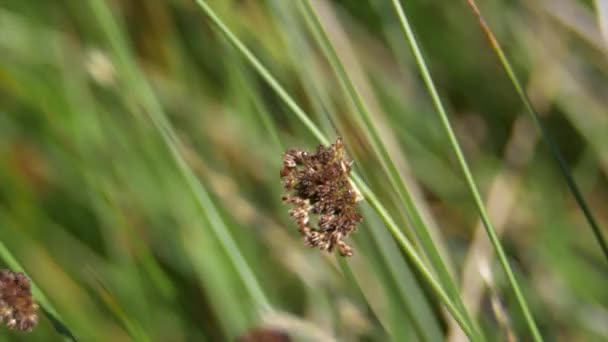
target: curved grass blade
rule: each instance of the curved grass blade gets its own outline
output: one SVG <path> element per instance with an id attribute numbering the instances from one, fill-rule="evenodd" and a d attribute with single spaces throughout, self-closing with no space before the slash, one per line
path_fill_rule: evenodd
<path id="1" fill-rule="evenodd" d="M 119 30 L 105 1 L 100 0 L 90 2 L 94 13 L 116 57 L 118 66 L 130 88 L 134 91 L 145 111 L 162 137 L 203 213 L 211 228 L 230 260 L 248 293 L 261 310 L 272 310 L 269 302 L 258 280 L 242 254 L 233 237 L 218 213 L 212 200 L 206 190 L 191 170 L 181 153 L 181 144 L 152 89 L 134 62 L 126 42 Z"/>
<path id="2" fill-rule="evenodd" d="M 63 336 L 65 341 L 71 341 L 75 342 L 79 341 L 76 338 L 63 322 L 55 315 L 49 311 L 47 309 L 45 306 L 41 306 L 40 308 L 42 312 L 46 315 L 54 329 L 61 335 Z"/>
<path id="3" fill-rule="evenodd" d="M 380 219 L 372 208 L 363 205 L 362 211 L 366 221 L 366 229 L 361 229 L 354 238 L 358 243 L 358 247 L 368 248 L 367 257 L 373 257 L 368 261 L 370 266 L 387 270 L 377 274 L 386 288 L 396 287 L 397 293 L 388 298 L 394 298 L 394 305 L 401 305 L 408 316 L 416 333 L 421 341 L 444 341 L 443 331 L 441 327 L 441 319 L 433 309 L 433 302 L 424 291 L 424 285 L 415 274 L 410 263 L 403 257 L 399 246 L 395 241 L 390 232 L 385 229 Z M 404 317 L 398 316 L 395 322 L 390 322 L 394 325 L 405 325 Z"/>
<path id="4" fill-rule="evenodd" d="M 395 315 L 395 318 L 390 318 L 378 311 L 374 304 L 368 302 L 368 311 L 372 312 L 382 327 L 388 332 L 393 332 L 392 337 L 398 340 L 412 339 L 411 335 L 404 336 L 398 332 L 414 330 L 422 341 L 444 341 L 441 319 L 433 310 L 434 302 L 423 291 L 423 285 L 413 273 L 411 264 L 406 261 L 390 232 L 385 229 L 380 219 L 372 209 L 362 205 L 367 229 L 360 229 L 357 235 L 353 237 L 358 249 L 367 260 L 369 267 L 375 267 L 375 272 L 386 292 L 387 298 L 395 298 L 391 302 L 396 308 L 390 310 L 390 316 Z M 282 0 L 276 0 L 269 2 L 276 6 L 276 17 L 280 20 L 281 30 L 285 35 L 285 43 L 297 70 L 307 95 L 311 100 L 311 111 L 319 113 L 315 120 L 326 135 L 336 135 L 333 124 L 339 119 L 333 115 L 335 108 L 328 98 L 329 94 L 324 90 L 323 75 L 315 71 L 316 56 L 311 55 L 316 51 L 315 42 L 309 40 L 307 28 L 300 24 L 301 14 L 299 9 L 291 3 L 287 3 Z M 354 295 L 359 297 L 365 302 L 371 298 L 365 297 L 362 285 L 353 274 L 356 269 L 351 262 L 338 257 L 342 271 L 349 283 L 354 284 Z M 460 330 L 457 323 L 452 320 L 455 327 Z M 407 312 L 407 319 L 402 315 Z"/>
<path id="5" fill-rule="evenodd" d="M 94 270 L 90 270 L 97 291 L 101 299 L 109 310 L 118 318 L 127 332 L 134 341 L 143 342 L 147 342 L 151 341 L 141 326 L 136 322 L 130 319 L 129 315 L 125 311 L 119 302 L 104 283 L 100 277 L 94 273 Z"/>
<path id="6" fill-rule="evenodd" d="M 466 320 L 430 270 L 426 266 L 411 243 L 407 239 L 375 195 L 367 186 L 358 175 L 354 174 L 353 179 L 356 184 L 363 195 L 378 213 L 399 244 L 423 277 L 437 294 L 444 303 L 452 315 L 459 323 L 467 335 L 473 340 L 479 340 L 478 336 L 470 326 Z M 270 73 L 249 50 L 228 28 L 204 0 L 196 0 L 197 3 L 218 29 L 228 40 L 246 59 L 256 70 L 317 139 L 322 143 L 327 145 L 329 141 L 309 118 L 307 114 L 303 111 L 286 91 Z"/>
<path id="7" fill-rule="evenodd" d="M 392 185 L 396 190 L 406 212 L 412 223 L 425 255 L 430 259 L 431 266 L 448 293 L 451 297 L 471 326 L 475 324 L 464 306 L 457 286 L 440 254 L 422 217 L 405 182 L 382 140 L 378 129 L 365 101 L 356 88 L 323 27 L 309 0 L 301 0 L 301 7 L 305 17 L 319 44 L 324 52 L 341 84 L 353 103 L 356 110 L 362 120 L 365 124 L 370 136 L 374 150 L 379 156 L 382 166 Z"/>
<path id="8" fill-rule="evenodd" d="M 499 43 L 483 17 L 474 0 L 467 0 L 467 2 L 477 17 L 480 25 L 507 74 L 517 93 L 540 132 L 543 139 L 549 150 L 556 162 L 564 178 L 578 205 L 581 209 L 607 261 L 608 261 L 608 244 L 602 230 L 583 196 L 572 175 L 553 136 L 544 124 L 529 98 Z"/>
<path id="9" fill-rule="evenodd" d="M 410 45 L 426 86 L 439 115 L 442 123 L 466 180 L 466 182 L 477 206 L 481 219 L 511 286 L 512 287 L 527 324 L 535 341 L 542 341 L 542 337 L 530 311 L 526 300 L 512 271 L 497 234 L 492 224 L 478 189 L 463 152 L 462 151 L 450 122 L 446 111 L 442 103 L 416 39 L 411 27 L 399 0 L 392 0 L 396 12 L 407 40 Z"/>

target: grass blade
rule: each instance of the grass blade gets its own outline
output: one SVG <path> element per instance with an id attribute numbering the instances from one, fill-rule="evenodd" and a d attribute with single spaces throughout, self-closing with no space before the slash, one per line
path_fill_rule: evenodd
<path id="1" fill-rule="evenodd" d="M 387 298 L 396 298 L 392 302 L 399 307 L 391 310 L 389 315 L 379 312 L 378 306 L 368 302 L 369 309 L 376 317 L 386 332 L 392 332 L 392 338 L 398 340 L 412 340 L 412 332 L 417 333 L 421 340 L 430 341 L 440 341 L 444 339 L 441 326 L 441 319 L 433 309 L 434 303 L 424 292 L 420 279 L 414 275 L 411 264 L 404 259 L 399 247 L 394 240 L 390 232 L 386 230 L 381 220 L 372 209 L 364 205 L 362 209 L 365 219 L 364 228 L 359 230 L 354 239 L 361 257 L 366 259 L 367 267 L 374 267 L 373 272 L 385 290 Z M 316 120 L 322 131 L 329 135 L 335 135 L 334 127 L 326 123 L 338 123 L 340 119 L 336 114 L 335 105 L 329 101 L 329 94 L 323 87 L 325 74 L 316 68 L 318 60 L 315 53 L 310 53 L 317 50 L 315 43 L 309 39 L 309 31 L 304 22 L 299 8 L 290 3 L 286 3 L 280 0 L 270 2 L 277 6 L 276 16 L 281 19 L 280 32 L 285 33 L 285 41 L 290 57 L 298 71 L 307 94 L 311 101 L 311 114 L 318 113 Z M 353 294 L 365 300 L 371 299 L 361 294 L 366 291 L 361 288 L 362 284 L 355 281 L 361 277 L 368 278 L 366 270 L 358 277 L 348 277 L 349 272 L 363 272 L 355 260 L 349 261 L 339 258 L 344 274 L 349 283 L 355 284 Z M 457 322 L 452 323 L 460 331 Z M 398 333 L 406 331 L 408 336 Z"/>
<path id="2" fill-rule="evenodd" d="M 467 2 L 477 17 L 481 27 L 507 74 L 517 93 L 535 124 L 539 130 L 544 141 L 557 164 L 564 178 L 578 205 L 581 209 L 607 261 L 608 261 L 608 244 L 600 226 L 599 225 L 567 166 L 560 150 L 552 135 L 546 127 L 532 104 L 499 43 L 483 17 L 474 0 L 467 0 Z"/>
<path id="3" fill-rule="evenodd" d="M 466 180 L 466 182 L 472 195 L 489 238 L 494 248 L 523 313 L 527 324 L 533 336 L 536 341 L 543 341 L 526 301 L 520 289 L 495 230 L 489 218 L 484 204 L 465 157 L 461 149 L 455 134 L 451 126 L 447 113 L 444 108 L 416 39 L 408 20 L 402 7 L 398 0 L 393 0 L 393 4 L 402 26 L 405 35 L 410 45 L 426 86 L 439 115 L 442 123 Z"/>
<path id="4" fill-rule="evenodd" d="M 135 64 L 126 43 L 115 22 L 109 9 L 103 0 L 91 1 L 91 7 L 117 58 L 117 64 L 130 88 L 135 90 L 138 97 L 147 114 L 162 137 L 182 174 L 189 186 L 199 206 L 204 213 L 211 228 L 234 267 L 248 293 L 260 308 L 264 310 L 270 310 L 270 304 L 262 288 L 220 216 L 206 190 L 196 177 L 182 155 L 181 145 L 158 100 L 155 96 L 152 89 Z"/>
<path id="5" fill-rule="evenodd" d="M 445 304 L 449 311 L 460 324 L 463 329 L 472 340 L 480 339 L 471 327 L 438 281 L 422 260 L 411 243 L 407 239 L 375 195 L 359 176 L 353 175 L 354 180 L 363 195 L 368 201 L 372 207 L 376 210 L 395 238 L 421 274 Z M 197 3 L 215 25 L 230 42 L 247 60 L 273 89 L 316 138 L 323 144 L 328 144 L 328 140 L 297 104 L 272 75 L 247 48 L 228 28 L 204 0 L 196 0 Z"/>
<path id="6" fill-rule="evenodd" d="M 456 285 L 431 236 L 429 230 L 416 207 L 412 196 L 405 182 L 382 140 L 367 105 L 350 78 L 346 69 L 338 56 L 337 52 L 323 28 L 309 0 L 300 1 L 303 13 L 323 50 L 342 86 L 354 105 L 359 116 L 365 124 L 371 138 L 374 149 L 379 156 L 382 166 L 389 178 L 391 184 L 395 188 L 408 216 L 412 222 L 417 236 L 427 257 L 429 257 L 432 267 L 446 290 L 471 326 L 475 325 L 461 300 L 461 296 Z"/>

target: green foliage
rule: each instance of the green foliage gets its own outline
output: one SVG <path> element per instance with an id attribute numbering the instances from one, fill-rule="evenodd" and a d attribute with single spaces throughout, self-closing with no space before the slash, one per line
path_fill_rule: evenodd
<path id="1" fill-rule="evenodd" d="M 606 87 L 605 51 L 591 2 L 565 1 L 563 8 L 548 2 L 480 1 L 481 9 L 515 71 L 505 72 L 465 1 L 401 1 L 438 92 L 428 96 L 429 77 L 420 77 L 419 62 L 411 52 L 393 1 L 266 0 L 76 1 L 44 2 L 9 0 L 0 4 L 0 255 L 2 267 L 25 271 L 34 283 L 34 294 L 45 312 L 30 336 L 0 327 L 0 338 L 15 340 L 181 341 L 232 340 L 257 327 L 272 327 L 304 340 L 440 340 L 466 332 L 473 339 L 504 339 L 509 333 L 529 341 L 532 316 L 545 340 L 607 340 L 608 300 L 606 262 L 598 245 L 560 172 L 569 170 L 600 232 L 608 220 L 602 209 L 608 198 Z M 349 238 L 356 255 L 345 259 L 304 246 L 281 198 L 280 171 L 283 151 L 292 146 L 312 151 L 318 143 L 327 144 L 342 136 L 356 172 L 354 179 L 366 200 L 359 205 L 365 220 Z M 563 171 L 554 163 L 525 109 L 534 107 L 564 155 Z M 492 248 L 479 221 L 479 208 L 496 237 Z M 531 103 L 518 99 L 525 90 Z M 529 317 L 520 310 L 524 297 Z M 579 21 L 569 19 L 574 7 Z M 494 260 L 493 251 L 498 246 L 500 259 Z"/>

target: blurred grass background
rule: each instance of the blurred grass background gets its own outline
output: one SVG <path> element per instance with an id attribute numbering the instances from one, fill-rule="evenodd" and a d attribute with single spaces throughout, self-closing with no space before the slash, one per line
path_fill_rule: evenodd
<path id="1" fill-rule="evenodd" d="M 355 256 L 345 261 L 304 246 L 280 199 L 281 154 L 287 147 L 313 148 L 319 143 L 273 91 L 218 32 L 194 0 L 143 1 L 64 0 L 55 2 L 4 0 L 0 2 L 0 239 L 7 268 L 13 255 L 44 294 L 74 336 L 85 341 L 230 341 L 257 327 L 271 327 L 306 341 L 460 340 L 464 338 L 368 203 L 360 205 L 366 221 L 353 236 Z M 608 341 L 608 272 L 605 259 L 556 166 L 465 1 L 412 1 L 403 2 L 502 242 L 543 336 L 550 341 Z M 478 220 L 478 214 L 389 1 L 314 1 L 313 6 L 343 64 L 368 106 L 383 143 L 413 193 L 417 207 L 462 291 L 462 298 L 489 340 L 508 340 L 511 333 L 525 341 L 531 338 L 516 302 Z M 515 66 L 534 105 L 558 143 L 600 226 L 608 226 L 608 93 L 606 53 L 608 13 L 593 1 L 559 0 L 535 1 L 479 0 L 480 8 Z M 227 26 L 248 46 L 330 139 L 343 135 L 356 168 L 408 237 L 417 241 L 395 188 L 389 183 L 369 140 L 369 127 L 359 119 L 308 28 L 296 1 L 217 0 L 208 2 Z M 0 329 L 4 340 L 62 340 L 45 317 L 30 335 Z M 156 111 L 169 120 L 184 164 L 176 163 L 175 154 L 149 114 Z"/>

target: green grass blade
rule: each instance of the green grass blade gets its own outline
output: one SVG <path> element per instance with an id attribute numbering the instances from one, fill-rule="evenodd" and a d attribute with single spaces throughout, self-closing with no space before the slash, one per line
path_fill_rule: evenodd
<path id="1" fill-rule="evenodd" d="M 127 44 L 112 16 L 112 15 L 104 0 L 91 1 L 91 6 L 102 29 L 116 56 L 118 69 L 123 75 L 129 89 L 134 91 L 145 111 L 162 137 L 201 209 L 206 215 L 209 224 L 221 245 L 225 250 L 242 282 L 251 297 L 261 309 L 270 310 L 269 302 L 253 271 L 249 266 L 219 214 L 206 190 L 196 177 L 185 160 L 181 153 L 180 143 L 159 102 L 150 86 L 135 64 L 131 55 Z"/>
<path id="2" fill-rule="evenodd" d="M 367 210 L 368 214 L 363 213 L 369 230 L 365 231 L 361 229 L 355 238 L 358 253 L 363 253 L 365 259 L 372 259 L 377 258 L 377 260 L 365 260 L 370 263 L 369 267 L 376 267 L 374 271 L 380 279 L 389 298 L 401 298 L 400 303 L 404 303 L 408 310 L 411 321 L 415 321 L 413 325 L 419 336 L 424 336 L 423 341 L 443 341 L 441 323 L 434 313 L 431 306 L 433 303 L 427 299 L 418 280 L 414 275 L 409 264 L 403 260 L 399 247 L 394 241 L 390 232 L 386 231 L 379 219 L 370 217 L 376 213 L 370 208 L 362 208 Z M 404 330 L 411 330 L 411 325 L 405 324 L 401 315 L 396 320 L 385 317 L 372 304 L 368 302 L 360 283 L 354 273 L 353 264 L 344 258 L 338 257 L 337 260 L 345 280 L 348 284 L 352 284 L 350 294 L 364 303 L 367 309 L 387 332 L 393 332 L 393 338 L 397 340 L 407 340 L 406 336 L 398 336 L 397 332 Z M 269 134 L 270 140 L 279 154 L 286 150 L 281 142 L 277 142 L 271 137 L 278 136 L 278 129 L 275 123 L 268 118 L 264 119 L 266 113 L 262 110 L 255 110 L 261 121 L 269 121 L 263 125 Z M 375 248 L 378 252 L 377 256 L 370 256 L 369 251 L 365 251 L 365 247 L 370 248 Z M 361 240 L 368 242 L 371 246 L 361 246 Z M 378 261 L 376 266 L 371 265 L 374 261 Z M 382 273 L 386 269 L 391 270 L 390 272 Z M 302 49 L 310 49 L 310 47 L 302 47 Z M 367 273 L 364 277 L 369 277 Z"/>
<path id="3" fill-rule="evenodd" d="M 92 275 L 95 280 L 96 289 L 100 295 L 101 300 L 105 303 L 109 311 L 113 313 L 121 322 L 126 330 L 134 341 L 143 342 L 151 341 L 150 338 L 139 324 L 131 319 L 119 302 L 99 277 L 93 273 Z"/>
<path id="4" fill-rule="evenodd" d="M 246 59 L 273 89 L 285 103 L 297 116 L 318 141 L 325 145 L 329 144 L 329 141 L 310 119 L 304 111 L 299 107 L 295 101 L 278 82 L 245 45 L 236 37 L 220 19 L 204 0 L 196 0 L 197 3 L 219 29 Z"/>
<path id="5" fill-rule="evenodd" d="M 283 0 L 272 0 L 269 3 L 276 21 L 281 27 L 281 33 L 285 42 L 286 50 L 287 54 L 291 60 L 296 61 L 295 65 L 298 75 L 301 80 L 304 91 L 307 96 L 312 99 L 311 104 L 312 117 L 320 128 L 327 133 L 335 133 L 335 128 L 334 123 L 328 113 L 333 112 L 335 109 L 328 92 L 324 89 L 325 85 L 322 78 L 323 71 L 316 70 L 315 59 L 315 52 L 305 34 L 298 23 L 300 16 L 291 2 L 286 2 Z"/>
<path id="6" fill-rule="evenodd" d="M 365 229 L 361 229 L 354 238 L 358 243 L 359 248 L 363 247 L 368 249 L 366 256 L 371 267 L 377 268 L 384 286 L 388 289 L 394 288 L 397 293 L 393 295 L 396 304 L 402 306 L 418 335 L 420 340 L 427 341 L 441 341 L 445 340 L 441 326 L 441 320 L 433 309 L 433 302 L 424 292 L 424 285 L 415 274 L 410 264 L 403 258 L 400 247 L 392 236 L 391 232 L 386 230 L 380 218 L 371 207 L 363 205 L 362 212 L 366 219 Z M 399 316 L 393 325 L 405 325 L 404 317 Z M 381 272 L 384 268 L 386 272 Z"/>
<path id="7" fill-rule="evenodd" d="M 393 5 L 398 16 L 405 35 L 410 45 L 426 86 L 439 115 L 442 123 L 466 180 L 466 182 L 472 195 L 489 238 L 494 248 L 523 313 L 527 324 L 533 336 L 536 341 L 542 341 L 542 337 L 540 333 L 517 281 L 509 264 L 505 253 L 499 239 L 486 211 L 484 204 L 465 157 L 461 149 L 455 134 L 451 126 L 447 113 L 444 108 L 416 39 L 408 20 L 402 7 L 398 0 L 393 0 Z"/>
<path id="8" fill-rule="evenodd" d="M 415 266 L 429 284 L 445 304 L 449 311 L 459 323 L 465 332 L 471 339 L 475 340 L 479 339 L 466 320 L 451 299 L 446 293 L 441 285 L 435 278 L 433 274 L 426 266 L 411 243 L 406 238 L 372 191 L 367 186 L 359 176 L 355 175 L 352 177 L 364 196 L 378 213 L 385 223 L 404 251 L 410 258 Z M 319 141 L 324 144 L 328 144 L 328 140 L 287 92 L 272 75 L 234 34 L 228 28 L 204 0 L 195 0 L 201 8 L 211 20 L 214 24 L 246 59 L 277 93 L 282 100 L 289 106 L 302 122 Z"/>
<path id="9" fill-rule="evenodd" d="M 608 261 L 608 244 L 604 235 L 588 204 L 583 196 L 570 171 L 555 140 L 552 135 L 544 124 L 529 98 L 500 45 L 496 38 L 487 24 L 474 0 L 467 0 L 469 5 L 476 15 L 484 32 L 507 74 L 517 93 L 535 124 L 539 130 L 544 141 L 557 164 L 564 178 L 578 205 L 582 211 L 607 261 Z"/>
<path id="10" fill-rule="evenodd" d="M 317 40 L 330 63 L 344 90 L 352 101 L 359 116 L 365 124 L 370 136 L 374 150 L 379 156 L 382 166 L 392 185 L 396 190 L 406 212 L 412 223 L 426 256 L 430 259 L 432 267 L 446 290 L 472 327 L 474 323 L 462 302 L 458 288 L 439 252 L 423 219 L 415 205 L 412 195 L 407 186 L 387 148 L 382 141 L 379 131 L 365 101 L 359 93 L 347 72 L 327 34 L 323 28 L 309 0 L 300 1 L 302 10 L 306 19 L 314 33 Z"/>
<path id="11" fill-rule="evenodd" d="M 457 321 L 469 338 L 475 341 L 483 339 L 475 332 L 475 328 L 470 326 L 467 320 L 462 315 L 445 291 L 440 283 L 436 280 L 434 275 L 428 269 L 416 251 L 414 247 L 407 239 L 401 231 L 390 215 L 373 192 L 364 182 L 359 176 L 355 174 L 353 179 L 366 199 L 382 219 L 387 227 L 414 265 L 445 304 L 452 315 Z"/>

